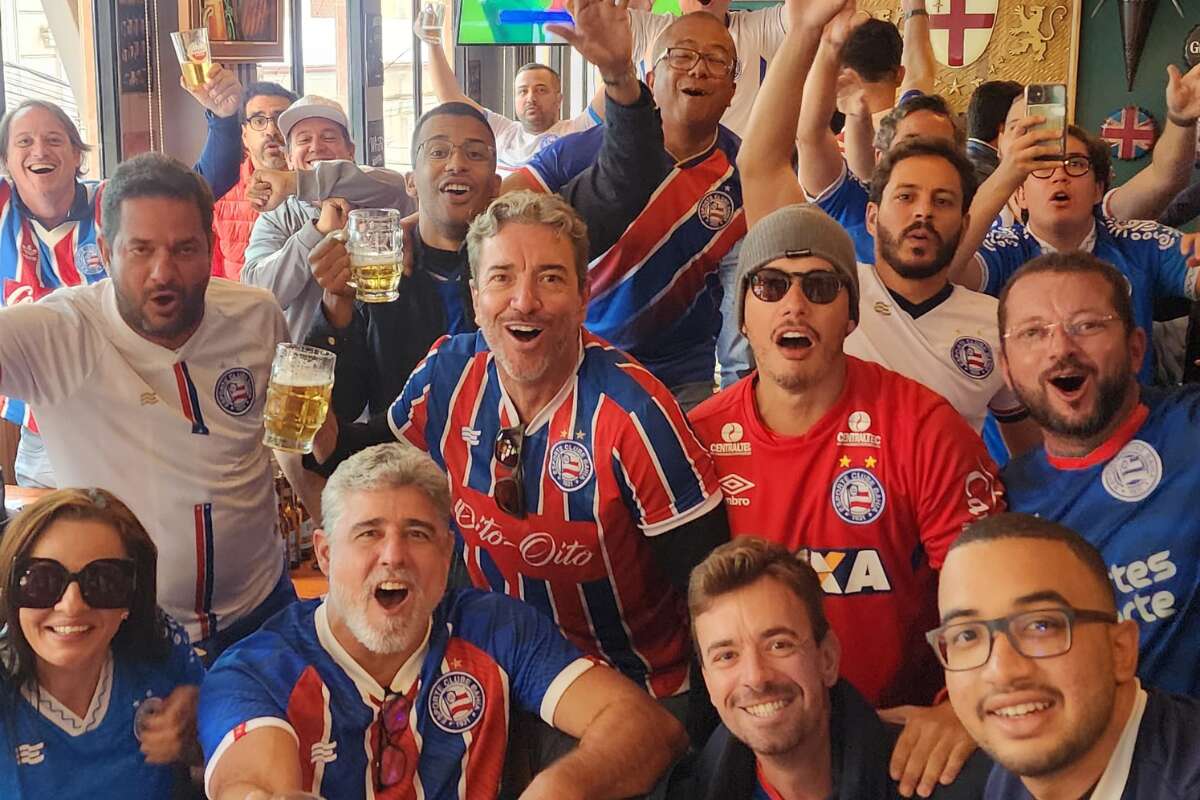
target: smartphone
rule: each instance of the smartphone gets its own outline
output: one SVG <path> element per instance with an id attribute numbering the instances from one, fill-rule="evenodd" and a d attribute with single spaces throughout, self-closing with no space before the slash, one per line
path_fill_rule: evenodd
<path id="1" fill-rule="evenodd" d="M 1026 114 L 1030 116 L 1041 116 L 1046 120 L 1030 130 L 1046 129 L 1058 132 L 1059 152 L 1057 156 L 1047 156 L 1046 159 L 1061 159 L 1065 157 L 1066 143 L 1066 114 L 1067 110 L 1066 99 L 1066 86 L 1062 84 L 1028 84 L 1025 89 Z"/>

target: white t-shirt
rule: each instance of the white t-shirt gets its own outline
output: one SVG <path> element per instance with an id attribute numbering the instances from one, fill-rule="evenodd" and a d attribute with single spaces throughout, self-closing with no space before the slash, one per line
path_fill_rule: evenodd
<path id="1" fill-rule="evenodd" d="M 955 285 L 948 296 L 914 316 L 896 302 L 873 266 L 859 263 L 860 297 L 860 319 L 856 330 L 845 340 L 844 351 L 849 355 L 874 362 L 919 382 L 942 395 L 976 431 L 981 431 L 989 408 L 1001 422 L 1021 417 L 1025 409 L 1004 382 L 997 355 L 1000 347 L 996 298 Z"/>
<path id="2" fill-rule="evenodd" d="M 580 114 L 570 119 L 561 120 L 542 133 L 534 134 L 527 132 L 521 123 L 490 110 L 484 109 L 489 124 L 496 138 L 497 158 L 497 173 L 504 177 L 522 167 L 538 152 L 564 136 L 591 128 L 598 123 L 589 106 Z"/>
<path id="3" fill-rule="evenodd" d="M 728 17 L 728 29 L 736 47 L 741 70 L 730 107 L 722 117 L 721 123 L 739 136 L 743 136 L 755 98 L 765 76 L 768 63 L 782 43 L 785 36 L 782 4 L 768 8 L 745 12 L 729 12 Z M 653 65 L 653 49 L 658 36 L 678 17 L 668 14 L 658 14 L 637 10 L 631 10 L 634 61 L 639 75 L 643 78 Z"/>
<path id="4" fill-rule="evenodd" d="M 269 453 L 262 443 L 263 410 L 274 346 L 288 337 L 280 306 L 267 291 L 213 278 L 207 290 L 204 318 L 192 337 L 175 352 L 142 338 L 119 317 L 112 280 L 57 291 L 37 303 L 20 304 L 0 311 L 0 392 L 31 402 L 61 487 L 102 487 L 120 497 L 138 517 L 158 547 L 158 603 L 186 628 L 193 641 L 203 640 L 255 609 L 276 585 L 283 567 L 283 542 L 277 532 L 277 514 Z"/>

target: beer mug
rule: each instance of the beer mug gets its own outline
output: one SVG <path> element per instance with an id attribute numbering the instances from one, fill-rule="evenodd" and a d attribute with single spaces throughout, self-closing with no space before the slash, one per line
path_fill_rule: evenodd
<path id="1" fill-rule="evenodd" d="M 423 0 L 414 23 L 414 32 L 420 40 L 430 44 L 440 44 L 442 37 L 442 29 L 446 11 L 445 3 L 440 0 Z"/>
<path id="2" fill-rule="evenodd" d="M 347 246 L 351 263 L 351 285 L 355 288 L 357 300 L 368 303 L 391 302 L 399 297 L 398 289 L 402 274 L 402 238 L 400 212 L 394 209 L 360 209 L 349 212 L 347 231 Z"/>
<path id="3" fill-rule="evenodd" d="M 272 367 L 264 413 L 265 430 L 263 443 L 273 449 L 297 453 L 311 453 L 315 435 L 323 423 L 328 410 L 334 378 L 335 354 L 322 349 L 282 342 L 277 347 Z"/>
<path id="4" fill-rule="evenodd" d="M 212 71 L 211 53 L 207 28 L 197 28 L 170 33 L 175 48 L 185 82 L 192 89 L 198 88 L 206 82 Z"/>

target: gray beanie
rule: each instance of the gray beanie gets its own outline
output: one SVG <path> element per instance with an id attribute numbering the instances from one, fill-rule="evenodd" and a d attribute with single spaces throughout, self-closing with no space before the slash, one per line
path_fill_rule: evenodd
<path id="1" fill-rule="evenodd" d="M 744 306 L 751 273 L 776 259 L 791 257 L 819 257 L 829 262 L 835 272 L 846 278 L 849 286 L 851 319 L 857 321 L 859 317 L 859 286 L 856 256 L 853 243 L 848 233 L 833 219 L 813 204 L 794 204 L 777 209 L 753 225 L 745 235 L 741 245 L 736 274 L 737 314 L 739 330 L 744 323 Z"/>

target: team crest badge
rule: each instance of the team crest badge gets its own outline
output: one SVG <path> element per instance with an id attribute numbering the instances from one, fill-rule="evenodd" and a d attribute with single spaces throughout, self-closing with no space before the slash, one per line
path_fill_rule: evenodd
<path id="1" fill-rule="evenodd" d="M 998 0 L 934 0 L 928 7 L 928 20 L 930 43 L 936 59 L 940 64 L 953 68 L 960 68 L 971 64 L 983 54 L 987 47 L 998 18 Z"/>
<path id="2" fill-rule="evenodd" d="M 995 362 L 991 346 L 983 340 L 975 337 L 960 337 L 953 343 L 951 355 L 954 364 L 968 377 L 978 380 L 984 379 L 991 375 L 994 370 Z"/>
<path id="3" fill-rule="evenodd" d="M 248 369 L 240 367 L 225 370 L 218 379 L 214 391 L 214 397 L 218 405 L 231 416 L 242 416 L 252 407 L 255 398 L 253 377 Z"/>
<path id="4" fill-rule="evenodd" d="M 551 448 L 548 467 L 549 474 L 556 485 L 564 492 L 573 492 L 583 487 L 592 476 L 594 470 L 590 454 L 584 446 L 572 440 L 564 440 L 558 442 Z"/>
<path id="5" fill-rule="evenodd" d="M 452 734 L 460 734 L 473 728 L 480 720 L 485 709 L 486 699 L 483 688 L 475 677 L 463 671 L 457 671 L 444 674 L 433 685 L 428 696 L 428 705 L 430 716 L 436 725 L 445 732 Z"/>
<path id="6" fill-rule="evenodd" d="M 712 230 L 719 230 L 727 225 L 733 217 L 734 209 L 733 199 L 724 191 L 714 191 L 705 195 L 698 204 L 697 215 L 704 226 Z"/>
<path id="7" fill-rule="evenodd" d="M 834 509 L 840 518 L 851 524 L 859 525 L 868 524 L 874 521 L 881 515 L 886 503 L 886 496 L 882 485 L 872 473 L 863 469 L 854 468 L 842 472 L 834 481 L 831 498 Z"/>
<path id="8" fill-rule="evenodd" d="M 104 273 L 104 267 L 99 249 L 96 244 L 88 242 L 80 245 L 75 252 L 75 264 L 78 271 L 83 275 L 92 276 Z"/>
<path id="9" fill-rule="evenodd" d="M 1115 499 L 1126 502 L 1137 502 L 1149 496 L 1159 485 L 1163 472 L 1161 458 L 1154 448 L 1142 440 L 1134 439 L 1124 446 L 1105 467 L 1102 474 L 1102 483 L 1106 491 Z"/>

